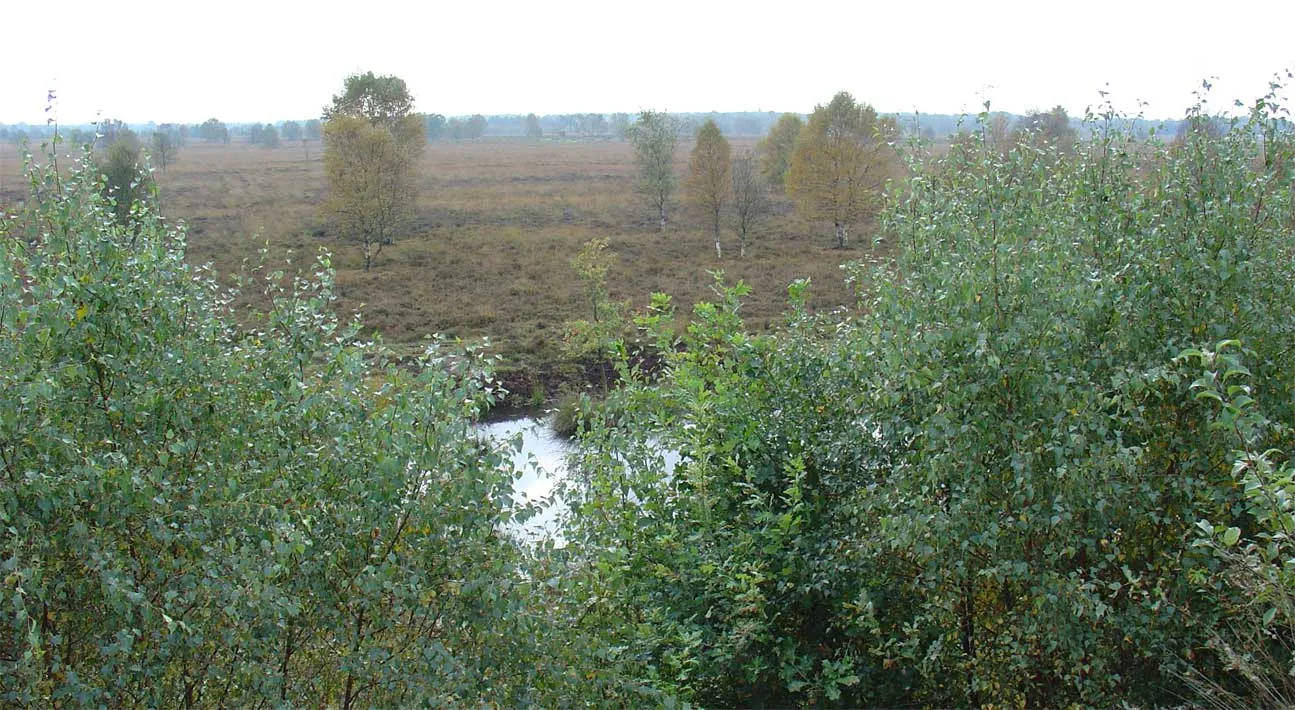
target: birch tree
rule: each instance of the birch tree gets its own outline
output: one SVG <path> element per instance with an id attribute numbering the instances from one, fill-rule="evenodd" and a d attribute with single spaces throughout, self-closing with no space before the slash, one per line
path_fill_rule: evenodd
<path id="1" fill-rule="evenodd" d="M 657 213 L 662 231 L 667 223 L 667 207 L 677 185 L 673 167 L 674 153 L 678 140 L 678 120 L 664 112 L 646 110 L 641 112 L 636 122 L 629 127 L 627 134 L 634 150 L 638 181 L 638 189 Z"/>
<path id="2" fill-rule="evenodd" d="M 734 226 L 739 242 L 739 256 L 744 258 L 751 231 L 756 223 L 767 214 L 770 206 L 768 184 L 761 172 L 757 156 L 751 150 L 744 150 L 733 158 L 731 168 Z"/>
<path id="3" fill-rule="evenodd" d="M 722 249 L 720 237 L 721 215 L 730 197 L 730 167 L 731 149 L 714 120 L 707 120 L 698 131 L 696 142 L 689 162 L 690 172 L 685 188 L 688 198 L 704 216 L 712 231 L 717 258 L 722 258 Z"/>
<path id="4" fill-rule="evenodd" d="M 325 169 L 330 190 L 324 206 L 346 238 L 361 243 L 365 271 L 385 245 L 393 243 L 413 206 L 417 163 L 426 142 L 422 118 L 411 113 L 413 100 L 401 79 L 391 76 L 375 77 L 372 72 L 347 78 L 344 93 L 333 97 L 333 105 L 324 112 Z"/>
<path id="5" fill-rule="evenodd" d="M 828 222 L 833 225 L 838 248 L 846 248 L 850 229 L 865 217 L 880 209 L 884 184 L 897 170 L 897 156 L 889 144 L 897 130 L 892 119 L 879 119 L 872 106 L 857 103 L 848 92 L 839 92 L 828 105 L 816 107 L 796 144 L 787 178 L 787 189 L 806 218 Z"/>
<path id="6" fill-rule="evenodd" d="M 761 169 L 769 184 L 780 189 L 784 186 L 785 178 L 789 169 L 797 138 L 804 126 L 804 121 L 796 114 L 784 113 L 770 130 L 767 136 L 760 141 L 758 146 L 761 156 Z"/>
<path id="7" fill-rule="evenodd" d="M 524 122 L 525 135 L 529 138 L 543 138 L 543 130 L 536 114 L 530 113 L 525 117 Z"/>

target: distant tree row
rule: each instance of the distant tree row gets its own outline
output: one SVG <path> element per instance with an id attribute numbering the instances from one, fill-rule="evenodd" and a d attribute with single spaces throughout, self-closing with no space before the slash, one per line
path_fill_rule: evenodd
<path id="1" fill-rule="evenodd" d="M 1047 112 L 1031 112 L 1015 119 L 1009 114 L 998 112 L 990 113 L 986 104 L 985 120 L 980 121 L 978 128 L 986 144 L 1002 152 L 1006 152 L 1016 145 L 1020 144 L 1036 146 L 1055 145 L 1065 150 L 1073 149 L 1078 135 L 1065 109 L 1059 105 Z M 952 138 L 953 142 L 964 142 L 969 139 L 970 132 L 962 130 Z"/>
<path id="2" fill-rule="evenodd" d="M 253 145 L 258 145 L 268 149 L 274 149 L 280 147 L 281 143 L 279 132 L 273 124 L 264 124 L 256 123 L 251 126 L 248 131 L 248 142 Z"/>
<path id="3" fill-rule="evenodd" d="M 488 130 L 491 135 L 536 138 L 555 137 L 610 138 L 623 140 L 634 117 L 625 113 L 586 113 L 543 115 L 475 115 L 453 119 L 434 113 L 423 114 L 428 140 L 471 140 L 483 137 Z M 945 114 L 888 114 L 905 134 L 920 136 L 927 141 L 941 141 L 967 133 L 970 126 L 976 125 L 978 131 L 987 128 L 990 136 L 1002 145 L 1027 132 L 1040 130 L 1053 135 L 1067 133 L 1074 139 L 1081 129 L 1079 122 L 1056 109 L 1019 115 L 1002 112 L 992 112 L 986 126 L 967 115 Z M 762 136 L 781 130 L 779 124 L 791 118 L 804 122 L 805 115 L 767 112 L 674 113 L 682 135 L 694 134 L 707 121 L 713 121 L 725 136 Z M 245 134 L 253 124 L 230 124 L 227 135 L 219 131 L 224 122 L 212 119 L 202 124 L 136 124 L 134 128 L 144 134 L 160 131 L 172 132 L 171 140 L 184 145 L 192 136 L 214 143 L 228 143 L 233 137 Z M 1120 127 L 1144 138 L 1154 131 L 1162 135 L 1176 136 L 1188 129 L 1186 121 L 1153 121 L 1142 119 L 1126 119 Z M 0 125 L 0 139 L 17 144 L 52 136 L 54 127 L 42 125 Z M 314 119 L 309 121 L 287 121 L 275 124 L 281 140 L 320 140 L 320 121 Z M 96 124 L 65 126 L 59 132 L 69 140 L 96 135 Z M 295 123 L 303 134 L 292 138 L 283 132 Z M 1213 130 L 1221 130 L 1222 124 L 1215 120 Z"/>
<path id="4" fill-rule="evenodd" d="M 630 115 L 625 113 L 584 113 L 549 115 L 528 114 L 524 115 L 489 116 L 492 135 L 519 136 L 530 138 L 557 137 L 610 138 L 623 139 L 631 121 Z"/>
<path id="5" fill-rule="evenodd" d="M 451 118 L 447 120 L 444 115 L 432 113 L 422 115 L 425 136 L 428 141 L 447 140 L 473 140 L 481 138 L 485 133 L 488 123 L 487 117 L 480 114 L 475 114 L 465 119 L 461 118 Z"/>
<path id="6" fill-rule="evenodd" d="M 547 115 L 536 114 L 489 116 L 492 135 L 511 136 L 573 138 L 608 138 L 623 140 L 627 138 L 627 130 L 636 117 L 628 113 L 592 113 L 553 114 Z M 714 122 L 725 135 L 739 135 L 756 136 L 764 134 L 776 115 L 762 112 L 680 113 L 672 114 L 677 120 L 682 135 L 694 134 L 707 120 Z"/>
<path id="7" fill-rule="evenodd" d="M 217 119 L 211 118 L 199 126 L 199 134 L 203 139 L 209 143 L 216 143 L 216 142 L 228 144 L 230 141 L 230 134 L 225 124 Z"/>

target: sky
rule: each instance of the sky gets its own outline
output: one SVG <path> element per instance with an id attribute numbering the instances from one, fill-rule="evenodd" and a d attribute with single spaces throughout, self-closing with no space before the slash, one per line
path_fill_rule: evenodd
<path id="1" fill-rule="evenodd" d="M 806 113 L 844 89 L 883 112 L 975 113 L 987 99 L 995 109 L 1019 113 L 1062 105 L 1074 116 L 1100 103 L 1103 89 L 1118 110 L 1166 119 L 1181 117 L 1204 79 L 1212 78 L 1210 107 L 1221 111 L 1264 94 L 1274 74 L 1295 68 L 1295 0 L 1061 3 L 1057 2 L 798 0 L 794 2 L 670 0 L 387 2 L 346 2 L 120 0 L 116 3 L 20 0 L 5 9 L 0 44 L 0 123 L 45 123 L 48 89 L 58 96 L 53 112 L 64 125 L 115 117 L 129 123 L 200 122 L 213 116 L 230 123 L 315 118 L 350 74 L 368 71 L 399 76 L 408 83 L 417 110 L 447 115 L 667 111 L 788 111 Z"/>

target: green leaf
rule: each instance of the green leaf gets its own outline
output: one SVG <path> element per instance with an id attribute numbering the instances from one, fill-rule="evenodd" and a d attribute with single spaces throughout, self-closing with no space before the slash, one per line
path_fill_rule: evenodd
<path id="1" fill-rule="evenodd" d="M 1240 538 L 1241 532 L 1239 528 L 1235 527 L 1229 527 L 1224 533 L 1222 537 L 1223 543 L 1227 546 L 1233 546 L 1237 544 Z"/>

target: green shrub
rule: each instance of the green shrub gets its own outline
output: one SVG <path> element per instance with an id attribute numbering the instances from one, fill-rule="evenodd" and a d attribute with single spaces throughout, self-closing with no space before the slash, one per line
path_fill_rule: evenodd
<path id="1" fill-rule="evenodd" d="M 654 686 L 706 705 L 1109 705 L 1181 703 L 1188 669 L 1229 688 L 1238 686 L 1209 642 L 1235 617 L 1231 590 L 1201 584 L 1220 573 L 1218 558 L 1194 545 L 1199 519 L 1237 527 L 1250 517 L 1232 467 L 1234 443 L 1214 425 L 1213 409 L 1191 396 L 1192 377 L 1173 359 L 1184 349 L 1235 336 L 1255 353 L 1252 399 L 1287 422 L 1295 389 L 1291 132 L 1270 95 L 1225 134 L 1192 133 L 1179 147 L 1133 138 L 1113 112 L 1089 117 L 1087 137 L 1071 149 L 1021 143 L 1002 153 L 977 134 L 931 165 L 919 165 L 883 217 L 885 237 L 901 247 L 895 264 L 873 272 L 853 265 L 850 277 L 873 285 L 851 314 L 810 314 L 803 284 L 794 284 L 787 324 L 780 332 L 750 336 L 739 318 L 742 288 L 720 288 L 718 302 L 699 305 L 680 349 L 664 346 L 666 376 L 658 387 L 633 386 L 617 396 L 631 423 L 586 435 L 568 535 L 597 591 L 581 602 Z M 685 456 L 672 476 L 664 476 L 660 445 Z"/>
<path id="2" fill-rule="evenodd" d="M 313 275 L 267 278 L 273 309 L 236 322 L 232 294 L 183 260 L 184 237 L 141 201 L 127 206 L 132 222 L 124 227 L 87 169 L 61 179 L 52 171 L 34 170 L 26 211 L 0 219 L 0 486 L 0 699 L 7 706 L 386 706 L 566 704 L 612 691 L 584 661 L 589 646 L 554 626 L 546 597 L 531 584 L 542 573 L 503 532 L 513 477 L 508 451 L 482 446 L 470 422 L 492 394 L 474 356 L 429 350 L 418 375 L 393 365 L 382 346 L 357 340 L 358 324 L 340 324 L 330 310 L 332 274 L 325 257 Z"/>

